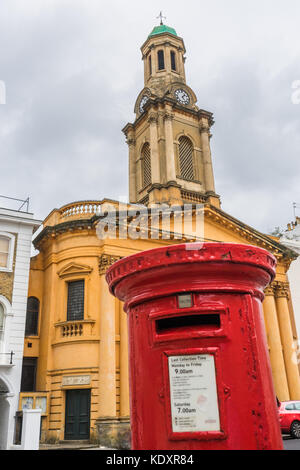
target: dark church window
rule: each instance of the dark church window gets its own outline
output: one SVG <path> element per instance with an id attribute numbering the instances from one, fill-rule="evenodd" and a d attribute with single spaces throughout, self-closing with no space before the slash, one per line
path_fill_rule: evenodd
<path id="1" fill-rule="evenodd" d="M 67 314 L 67 321 L 84 320 L 84 280 L 79 280 L 77 281 L 73 281 L 68 283 L 68 293 Z"/>
<path id="2" fill-rule="evenodd" d="M 149 75 L 153 74 L 152 73 L 152 62 L 151 55 L 150 55 L 148 60 L 149 62 Z"/>
<path id="3" fill-rule="evenodd" d="M 27 301 L 26 323 L 25 330 L 25 336 L 33 336 L 38 335 L 38 329 L 39 307 L 39 301 L 37 298 L 33 297 L 29 297 Z"/>
<path id="4" fill-rule="evenodd" d="M 35 357 L 23 357 L 22 371 L 21 384 L 21 392 L 34 392 L 36 388 L 36 378 L 37 362 L 37 358 Z"/>
<path id="5" fill-rule="evenodd" d="M 171 69 L 175 71 L 176 71 L 176 59 L 175 52 L 173 51 L 170 52 L 171 64 Z"/>
<path id="6" fill-rule="evenodd" d="M 164 61 L 164 52 L 163 50 L 159 50 L 158 53 L 158 70 L 163 70 L 165 68 Z"/>

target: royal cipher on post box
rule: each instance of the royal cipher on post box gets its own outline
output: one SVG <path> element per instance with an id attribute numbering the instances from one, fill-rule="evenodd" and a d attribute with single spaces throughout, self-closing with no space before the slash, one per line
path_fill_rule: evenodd
<path id="1" fill-rule="evenodd" d="M 267 251 L 253 246 L 223 243 L 204 243 L 175 245 L 142 252 L 117 261 L 108 271 L 106 277 L 111 293 L 124 302 L 124 309 L 128 315 L 132 449 L 171 450 L 220 449 L 283 449 L 268 352 L 262 309 L 265 288 L 275 277 L 276 258 Z"/>

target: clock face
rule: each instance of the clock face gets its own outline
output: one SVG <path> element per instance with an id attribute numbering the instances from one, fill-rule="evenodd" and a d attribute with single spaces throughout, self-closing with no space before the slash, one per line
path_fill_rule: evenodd
<path id="1" fill-rule="evenodd" d="M 145 95 L 141 98 L 141 100 L 139 105 L 139 109 L 140 113 L 143 113 L 145 104 L 148 102 L 149 98 L 149 96 Z"/>
<path id="2" fill-rule="evenodd" d="M 188 93 L 184 90 L 182 89 L 178 89 L 176 90 L 175 90 L 174 94 L 176 98 L 176 99 L 180 104 L 184 104 L 185 105 L 189 104 L 190 100 Z"/>

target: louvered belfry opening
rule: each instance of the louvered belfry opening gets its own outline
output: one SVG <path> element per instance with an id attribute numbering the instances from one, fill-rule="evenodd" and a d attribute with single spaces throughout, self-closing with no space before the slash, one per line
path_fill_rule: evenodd
<path id="1" fill-rule="evenodd" d="M 171 68 L 174 71 L 176 71 L 176 58 L 175 53 L 176 52 L 172 51 L 170 52 Z"/>
<path id="2" fill-rule="evenodd" d="M 163 70 L 165 69 L 164 56 L 164 52 L 163 50 L 159 50 L 157 54 L 158 56 L 158 70 Z"/>
<path id="3" fill-rule="evenodd" d="M 142 173 L 143 181 L 143 188 L 144 188 L 150 184 L 151 184 L 151 160 L 150 147 L 149 143 L 145 143 L 142 149 L 142 165 L 143 169 Z"/>
<path id="4" fill-rule="evenodd" d="M 183 178 L 189 180 L 194 180 L 194 176 L 193 153 L 193 146 L 191 141 L 187 136 L 183 136 L 179 138 L 179 156 L 180 176 Z"/>

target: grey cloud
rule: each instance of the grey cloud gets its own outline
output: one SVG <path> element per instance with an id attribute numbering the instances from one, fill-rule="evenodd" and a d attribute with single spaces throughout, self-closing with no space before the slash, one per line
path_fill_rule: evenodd
<path id="1" fill-rule="evenodd" d="M 13 0 L 0 4 L 0 36 L 1 52 L 0 78 L 7 82 L 8 105 L 0 106 L 0 193 L 20 197 L 31 196 L 35 216 L 43 218 L 54 208 L 75 200 L 109 197 L 114 199 L 127 194 L 128 178 L 127 147 L 121 130 L 126 123 L 133 120 L 133 107 L 136 97 L 143 86 L 143 68 L 139 48 L 155 24 L 162 4 L 157 0 L 142 6 L 135 0 L 128 3 L 120 1 L 45 0 L 20 2 Z M 216 122 L 213 128 L 212 149 L 217 190 L 222 198 L 224 210 L 263 231 L 285 224 L 292 218 L 292 201 L 300 201 L 298 186 L 299 174 L 300 105 L 291 104 L 292 80 L 300 79 L 297 17 L 300 11 L 297 1 L 289 0 L 289 9 L 278 0 L 253 1 L 249 4 L 234 0 L 201 3 L 195 2 L 186 9 L 193 14 L 182 15 L 182 1 L 165 0 L 167 22 L 184 38 L 187 49 L 187 81 L 197 93 L 199 106 L 214 113 Z"/>
<path id="2" fill-rule="evenodd" d="M 293 77 L 297 76 L 297 63 L 292 64 L 275 77 L 261 77 L 251 62 L 244 61 L 237 64 L 227 64 L 227 68 L 220 72 L 217 79 L 204 90 L 206 99 L 214 110 L 216 122 L 213 131 L 212 146 L 217 189 L 222 196 L 224 210 L 239 215 L 241 219 L 267 232 L 275 224 L 286 224 L 292 216 L 291 207 L 293 201 L 299 199 L 298 181 L 300 168 L 299 150 L 300 142 L 300 107 L 292 104 L 291 99 Z"/>

